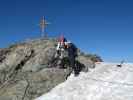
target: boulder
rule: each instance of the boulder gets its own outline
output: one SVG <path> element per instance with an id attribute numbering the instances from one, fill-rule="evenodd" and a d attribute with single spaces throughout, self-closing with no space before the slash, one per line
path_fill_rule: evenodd
<path id="1" fill-rule="evenodd" d="M 15 44 L 11 46 L 8 48 L 0 50 L 0 59 L 4 54 L 4 58 L 0 64 L 0 100 L 31 100 L 49 91 L 57 85 L 66 80 L 66 78 L 69 72 L 68 64 L 67 67 L 63 69 L 61 69 L 53 62 L 55 58 L 57 41 L 54 39 L 35 39 L 33 40 L 29 40 L 22 43 Z M 84 71 L 88 71 L 88 68 L 93 68 L 94 66 L 93 62 L 83 56 L 79 56 L 77 59 L 79 65 L 84 66 Z M 9 51 L 11 52 L 7 52 L 7 50 Z M 57 61 L 55 62 L 58 62 L 58 58 Z M 51 67 L 48 66 L 52 65 L 51 66 Z M 6 53 L 1 53 L 4 52 Z"/>

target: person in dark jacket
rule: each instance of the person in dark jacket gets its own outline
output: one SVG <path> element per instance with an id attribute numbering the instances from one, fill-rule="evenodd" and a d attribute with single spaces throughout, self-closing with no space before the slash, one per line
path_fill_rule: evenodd
<path id="1" fill-rule="evenodd" d="M 70 64 L 70 66 L 74 72 L 74 74 L 76 77 L 79 73 L 78 67 L 77 67 L 75 63 L 76 63 L 75 59 L 77 56 L 77 48 L 73 43 L 69 42 L 66 44 L 68 45 L 67 49 L 68 53 L 68 57 Z"/>

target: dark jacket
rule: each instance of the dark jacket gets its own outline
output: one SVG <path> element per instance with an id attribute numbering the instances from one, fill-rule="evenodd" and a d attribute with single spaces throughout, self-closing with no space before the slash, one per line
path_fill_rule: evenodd
<path id="1" fill-rule="evenodd" d="M 68 56 L 72 58 L 75 58 L 77 55 L 77 50 L 76 46 L 72 43 L 68 44 L 70 45 L 68 49 L 67 48 L 68 52 Z"/>

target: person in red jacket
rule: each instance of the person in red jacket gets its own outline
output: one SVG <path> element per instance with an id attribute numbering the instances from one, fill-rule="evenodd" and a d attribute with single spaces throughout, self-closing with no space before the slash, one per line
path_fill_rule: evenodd
<path id="1" fill-rule="evenodd" d="M 67 42 L 67 39 L 63 36 L 65 35 L 61 35 L 58 39 L 58 43 L 57 48 L 56 48 L 59 53 L 60 49 L 62 52 L 64 50 L 66 46 L 65 47 L 65 42 Z"/>

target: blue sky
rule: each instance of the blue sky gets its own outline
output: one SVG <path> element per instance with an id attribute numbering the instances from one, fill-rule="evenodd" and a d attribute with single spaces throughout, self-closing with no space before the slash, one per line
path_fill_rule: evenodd
<path id="1" fill-rule="evenodd" d="M 51 23 L 46 30 L 51 37 L 55 37 L 62 33 L 70 40 L 72 41 L 82 50 L 89 53 L 95 53 L 99 55 L 106 61 L 110 61 L 116 62 L 120 61 L 124 59 L 129 62 L 133 62 L 133 44 L 132 46 L 133 40 L 133 0 L 0 0 L 0 47 L 6 47 L 11 44 L 17 42 L 25 40 L 29 38 L 37 38 L 41 36 L 38 24 L 41 17 L 46 15 L 46 19 Z"/>

